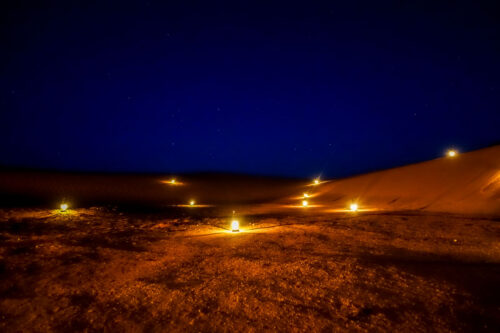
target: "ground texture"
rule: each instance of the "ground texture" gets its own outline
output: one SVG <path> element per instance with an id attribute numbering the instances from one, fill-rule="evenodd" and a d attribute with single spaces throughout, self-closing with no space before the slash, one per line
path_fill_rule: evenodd
<path id="1" fill-rule="evenodd" d="M 224 217 L 205 219 L 202 215 L 126 213 L 111 209 L 95 208 L 71 211 L 63 214 L 57 211 L 18 209 L 0 211 L 0 331 L 25 331 L 320 331 L 354 330 L 359 331 L 500 331 L 500 221 L 425 213 L 345 213 L 322 215 L 289 214 L 242 217 L 242 231 L 234 234 L 228 231 L 229 220 Z"/>

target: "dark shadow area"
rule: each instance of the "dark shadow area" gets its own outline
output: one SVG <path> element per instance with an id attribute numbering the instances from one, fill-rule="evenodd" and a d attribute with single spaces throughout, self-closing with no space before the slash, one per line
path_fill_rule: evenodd
<path id="1" fill-rule="evenodd" d="M 0 260 L 0 299 L 20 299 L 31 298 L 35 296 L 35 292 L 33 287 L 36 282 L 36 277 L 41 273 L 43 268 L 41 264 L 36 262 L 24 263 L 17 265 L 14 263 L 10 263 L 6 260 Z"/>
<path id="2" fill-rule="evenodd" d="M 386 267 L 393 266 L 404 272 L 421 277 L 427 280 L 432 280 L 449 283 L 455 286 L 457 290 L 455 297 L 458 304 L 464 304 L 463 308 L 454 309 L 454 313 L 460 321 L 471 329 L 486 329 L 496 331 L 500 331 L 500 318 L 498 314 L 498 308 L 500 304 L 500 288 L 497 287 L 500 280 L 500 263 L 492 262 L 485 262 L 479 258 L 458 258 L 451 256 L 442 256 L 423 252 L 419 252 L 398 248 L 386 248 L 382 255 L 366 253 L 359 254 L 359 259 L 366 265 L 381 266 Z M 474 306 L 465 305 L 466 300 L 473 302 Z"/>
<path id="3" fill-rule="evenodd" d="M 66 224 L 55 222 L 50 222 L 46 220 L 36 219 L 23 219 L 17 220 L 9 219 L 8 221 L 4 221 L 0 223 L 0 233 L 6 233 L 14 235 L 31 236 L 52 235 L 57 234 L 66 233 L 74 229 Z"/>
<path id="4" fill-rule="evenodd" d="M 162 238 L 160 235 L 154 235 L 150 233 L 146 234 L 140 230 L 125 230 L 121 231 L 114 231 L 101 234 L 93 234 L 71 239 L 63 242 L 65 244 L 71 246 L 77 246 L 84 247 L 89 249 L 104 248 L 126 251 L 139 252 L 143 252 L 147 250 L 147 243 L 156 241 Z"/>
<path id="5" fill-rule="evenodd" d="M 68 251 L 58 256 L 57 259 L 60 260 L 63 266 L 77 264 L 88 261 L 102 262 L 104 259 L 101 257 L 96 249 L 91 249 L 87 251 Z"/>
<path id="6" fill-rule="evenodd" d="M 191 277 L 188 279 L 183 279 L 182 274 L 183 271 L 188 271 L 193 268 L 197 267 L 204 259 L 204 258 L 200 256 L 196 256 L 188 262 L 183 262 L 180 266 L 172 267 L 164 270 L 155 276 L 148 278 L 139 279 L 142 281 L 151 284 L 157 284 L 162 286 L 168 289 L 175 290 L 179 290 L 193 288 L 202 284 L 206 282 L 211 277 L 205 274 L 200 273 L 195 277 Z"/>

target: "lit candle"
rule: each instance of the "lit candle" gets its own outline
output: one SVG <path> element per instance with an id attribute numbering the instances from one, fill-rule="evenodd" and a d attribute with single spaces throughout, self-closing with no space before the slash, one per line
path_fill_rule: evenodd
<path id="1" fill-rule="evenodd" d="M 232 220 L 231 224 L 231 228 L 232 232 L 239 232 L 239 221 L 237 220 Z"/>

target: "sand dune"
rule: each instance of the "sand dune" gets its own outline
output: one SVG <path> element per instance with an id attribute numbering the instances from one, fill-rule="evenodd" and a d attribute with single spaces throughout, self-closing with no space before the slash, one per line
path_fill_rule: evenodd
<path id="1" fill-rule="evenodd" d="M 357 201 L 361 207 L 386 210 L 418 210 L 473 214 L 500 215 L 500 145 L 462 154 L 452 158 L 446 157 L 420 163 L 329 182 L 317 188 L 317 201 L 332 207 L 345 208 L 350 201 Z"/>
<path id="2" fill-rule="evenodd" d="M 361 210 L 379 210 L 390 211 L 413 210 L 495 216 L 500 215 L 500 145 L 454 156 L 446 157 L 415 164 L 338 180 L 325 181 L 312 187 L 309 180 L 304 180 L 217 174 L 177 175 L 177 184 L 169 184 L 172 175 L 90 174 L 34 172 L 0 172 L 0 205 L 18 204 L 25 205 L 56 205 L 64 198 L 77 207 L 108 204 L 157 206 L 182 205 L 193 199 L 198 203 L 228 208 L 237 205 L 246 205 L 248 213 L 290 212 L 290 208 L 301 208 L 302 193 L 309 192 L 309 212 L 344 211 L 352 201 L 358 203 Z"/>

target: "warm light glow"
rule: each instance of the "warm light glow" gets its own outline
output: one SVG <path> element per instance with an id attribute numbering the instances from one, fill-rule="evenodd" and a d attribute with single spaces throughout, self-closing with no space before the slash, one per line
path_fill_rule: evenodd
<path id="1" fill-rule="evenodd" d="M 303 200 L 302 202 L 302 206 L 307 207 L 308 205 L 308 201 L 307 200 Z"/>
<path id="2" fill-rule="evenodd" d="M 64 212 L 65 211 L 68 209 L 68 204 L 64 203 L 63 202 L 60 206 L 60 210 Z"/>
<path id="3" fill-rule="evenodd" d="M 351 203 L 350 208 L 350 210 L 354 212 L 358 210 L 358 204 L 355 203 Z"/>
<path id="4" fill-rule="evenodd" d="M 317 185 L 321 182 L 320 181 L 319 179 L 314 179 L 314 184 Z"/>
<path id="5" fill-rule="evenodd" d="M 161 183 L 174 187 L 181 186 L 185 184 L 178 179 L 174 178 L 170 178 L 170 179 L 161 180 Z"/>
<path id="6" fill-rule="evenodd" d="M 448 156 L 451 157 L 455 157 L 457 155 L 457 151 L 455 150 L 449 150 L 447 153 Z"/>
<path id="7" fill-rule="evenodd" d="M 189 203 L 190 207 L 191 206 L 195 205 L 195 201 L 193 200 L 192 199 Z"/>
<path id="8" fill-rule="evenodd" d="M 232 220 L 231 224 L 231 228 L 232 232 L 239 232 L 239 221 L 237 220 Z"/>
<path id="9" fill-rule="evenodd" d="M 308 193 L 304 193 L 303 196 L 304 198 L 308 198 L 309 196 L 309 194 Z"/>

